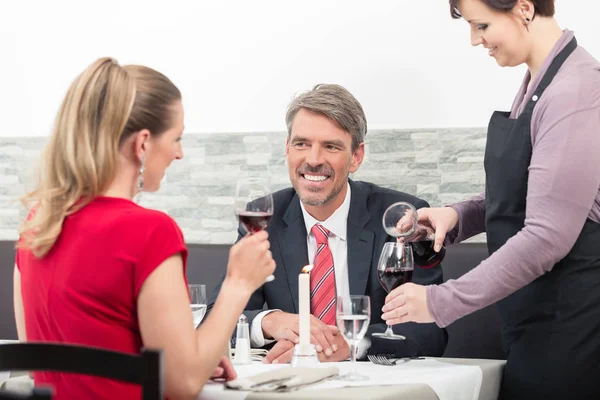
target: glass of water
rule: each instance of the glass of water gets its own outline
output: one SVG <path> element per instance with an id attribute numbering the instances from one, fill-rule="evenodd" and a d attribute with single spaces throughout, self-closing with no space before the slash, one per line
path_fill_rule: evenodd
<path id="1" fill-rule="evenodd" d="M 368 380 L 368 377 L 360 374 L 356 372 L 356 355 L 358 343 L 365 335 L 370 322 L 370 298 L 367 296 L 359 296 L 353 295 L 348 297 L 338 296 L 336 307 L 336 313 L 337 325 L 340 331 L 349 345 L 351 354 L 351 372 L 340 376 L 338 379 L 350 381 L 357 381 Z"/>
<path id="2" fill-rule="evenodd" d="M 188 284 L 188 288 L 190 300 L 190 304 L 193 316 L 194 328 L 197 328 L 200 324 L 205 315 L 207 307 L 206 286 L 201 284 Z"/>

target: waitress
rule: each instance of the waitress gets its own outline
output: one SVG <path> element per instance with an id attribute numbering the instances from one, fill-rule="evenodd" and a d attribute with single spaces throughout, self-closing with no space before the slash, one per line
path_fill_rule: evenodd
<path id="1" fill-rule="evenodd" d="M 449 0 L 452 18 L 463 18 L 471 26 L 471 41 L 474 46 L 482 45 L 501 67 L 527 64 L 528 70 L 510 112 L 494 112 L 489 123 L 485 159 L 486 193 L 448 207 L 419 209 L 419 222 L 435 228 L 437 252 L 444 243 L 457 243 L 481 232 L 486 232 L 490 257 L 459 279 L 425 287 L 408 283 L 391 292 L 386 299 L 383 318 L 390 325 L 409 321 L 435 322 L 442 328 L 470 313 L 496 302 L 502 319 L 502 336 L 507 358 L 501 390 L 501 399 L 600 399 L 600 63 L 578 45 L 573 32 L 561 29 L 554 17 L 554 0 Z"/>

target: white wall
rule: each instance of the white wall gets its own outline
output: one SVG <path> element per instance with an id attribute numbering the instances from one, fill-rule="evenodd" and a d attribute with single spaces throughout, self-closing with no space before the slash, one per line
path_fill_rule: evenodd
<path id="1" fill-rule="evenodd" d="M 284 130 L 284 110 L 292 95 L 319 82 L 333 82 L 346 85 L 365 106 L 370 128 L 397 128 L 485 126 L 492 109 L 509 107 L 525 68 L 500 69 L 483 49 L 471 49 L 467 23 L 450 19 L 446 0 L 186 0 L 155 1 L 143 0 L 53 0 L 1 1 L 0 10 L 0 136 L 24 136 L 47 135 L 59 103 L 71 80 L 97 57 L 109 55 L 124 63 L 142 63 L 165 72 L 183 91 L 187 133 Z M 558 19 L 562 26 L 575 30 L 580 42 L 596 57 L 600 57 L 598 20 L 600 2 L 596 0 L 557 0 Z"/>

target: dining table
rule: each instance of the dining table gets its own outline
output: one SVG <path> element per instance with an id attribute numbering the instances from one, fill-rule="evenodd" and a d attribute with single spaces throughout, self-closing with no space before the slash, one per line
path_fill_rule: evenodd
<path id="1" fill-rule="evenodd" d="M 356 371 L 370 378 L 366 381 L 346 382 L 333 379 L 296 390 L 281 392 L 258 392 L 227 389 L 222 382 L 208 382 L 197 399 L 208 400 L 236 400 L 275 399 L 291 400 L 322 399 L 373 399 L 378 400 L 399 399 L 422 400 L 494 400 L 498 398 L 503 368 L 507 361 L 501 360 L 425 357 L 425 360 L 411 360 L 391 366 L 376 365 L 368 361 L 356 362 Z M 255 361 L 248 365 L 235 365 L 239 377 L 243 378 L 279 368 L 289 368 L 289 364 L 277 365 L 268 365 Z M 336 365 L 342 374 L 352 368 L 350 362 L 321 364 L 329 366 Z"/>
<path id="2" fill-rule="evenodd" d="M 241 400 L 272 399 L 295 400 L 318 399 L 363 399 L 386 400 L 391 399 L 430 400 L 494 400 L 498 398 L 505 360 L 424 357 L 424 359 L 408 360 L 400 362 L 393 366 L 377 365 L 368 361 L 359 361 L 353 366 L 349 361 L 334 363 L 321 363 L 317 367 L 338 367 L 340 375 L 353 369 L 369 378 L 365 381 L 352 382 L 339 380 L 334 378 L 294 390 L 282 392 L 257 392 L 227 389 L 224 382 L 209 381 L 198 396 L 198 400 Z M 0 388 L 12 389 L 22 393 L 33 388 L 33 382 L 25 372 L 4 372 L 0 377 Z M 281 368 L 290 368 L 290 364 L 264 364 L 256 360 L 247 365 L 234 365 L 239 378 L 248 378 L 258 374 Z M 13 341 L 0 341 L 6 343 Z"/>

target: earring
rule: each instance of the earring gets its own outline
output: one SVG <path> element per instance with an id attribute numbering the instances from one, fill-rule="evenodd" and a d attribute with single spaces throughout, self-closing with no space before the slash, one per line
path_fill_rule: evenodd
<path id="1" fill-rule="evenodd" d="M 528 24 L 531 20 L 530 19 L 530 18 L 527 18 L 525 19 Z"/>
<path id="2" fill-rule="evenodd" d="M 137 184 L 137 192 L 140 193 L 143 191 L 144 181 L 143 175 L 145 170 L 145 154 L 141 159 L 141 167 L 140 167 L 138 179 Z"/>

